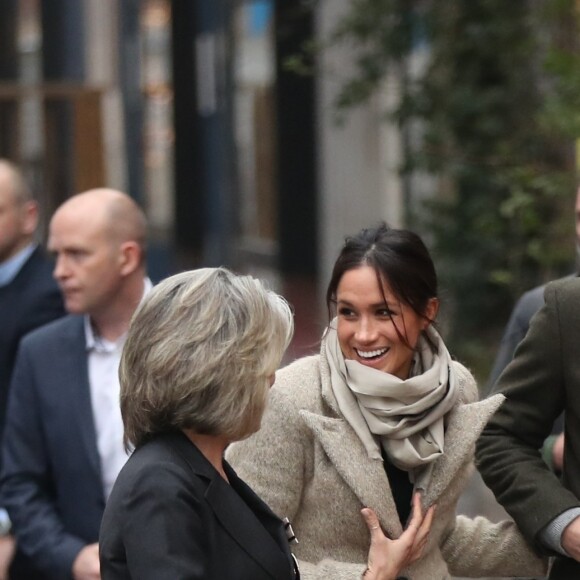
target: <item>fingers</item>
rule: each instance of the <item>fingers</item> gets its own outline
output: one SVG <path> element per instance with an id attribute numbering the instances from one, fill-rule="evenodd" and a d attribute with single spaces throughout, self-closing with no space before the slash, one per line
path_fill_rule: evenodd
<path id="1" fill-rule="evenodd" d="M 407 527 L 414 527 L 419 528 L 423 520 L 423 517 L 421 501 L 421 496 L 420 492 L 414 492 L 412 500 L 412 516 L 409 522 Z"/>
<path id="2" fill-rule="evenodd" d="M 412 554 L 410 560 L 415 561 L 420 558 L 427 543 L 435 512 L 436 506 L 430 506 L 425 515 L 423 513 L 420 493 L 415 493 L 413 499 L 413 514 L 410 522 L 408 528 L 414 532 L 413 544 L 411 552 Z"/>
<path id="3" fill-rule="evenodd" d="M 431 506 L 428 510 L 417 532 L 415 539 L 415 546 L 418 547 L 421 552 L 427 542 L 433 519 L 435 511 L 435 506 Z"/>
<path id="4" fill-rule="evenodd" d="M 379 534 L 382 536 L 383 535 L 378 518 L 376 514 L 372 509 L 368 508 L 363 508 L 361 511 L 364 520 L 370 532 L 371 536 L 371 540 Z"/>
<path id="5" fill-rule="evenodd" d="M 432 525 L 435 513 L 436 507 L 435 505 L 431 505 L 428 510 L 419 529 L 419 534 L 428 533 Z"/>

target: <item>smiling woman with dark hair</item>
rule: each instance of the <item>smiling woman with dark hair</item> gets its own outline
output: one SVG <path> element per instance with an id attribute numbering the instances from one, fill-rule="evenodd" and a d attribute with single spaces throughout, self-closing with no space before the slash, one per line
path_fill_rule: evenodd
<path id="1" fill-rule="evenodd" d="M 455 515 L 456 504 L 472 472 L 475 441 L 486 422 L 503 400 L 499 396 L 477 404 L 477 388 L 474 378 L 464 366 L 452 359 L 434 324 L 439 308 L 435 267 L 421 238 L 411 231 L 389 228 L 384 224 L 347 238 L 333 269 L 326 297 L 331 320 L 322 339 L 320 355 L 300 359 L 278 372 L 260 431 L 245 441 L 230 446 L 227 458 L 277 514 L 291 517 L 299 543 L 295 549 L 304 579 L 355 580 L 369 575 L 366 552 L 375 539 L 360 519 L 361 508 L 373 508 L 386 537 L 398 539 L 407 527 L 413 501 L 426 511 L 428 534 L 418 533 L 415 539 L 415 549 L 406 562 L 400 576 L 414 580 L 446 579 L 455 576 L 526 576 L 544 573 L 544 563 L 530 550 L 512 522 L 493 524 L 483 518 L 472 519 Z"/>

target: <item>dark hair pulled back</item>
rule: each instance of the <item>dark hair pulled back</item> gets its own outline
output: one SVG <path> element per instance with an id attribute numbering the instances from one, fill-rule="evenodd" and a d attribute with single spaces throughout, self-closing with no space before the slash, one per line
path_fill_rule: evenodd
<path id="1" fill-rule="evenodd" d="M 344 272 L 367 265 L 374 269 L 381 289 L 384 295 L 383 283 L 386 283 L 398 299 L 409 306 L 420 316 L 424 316 L 429 300 L 437 297 L 437 276 L 433 262 L 426 246 L 417 234 L 408 230 L 391 228 L 383 222 L 376 227 L 364 229 L 353 236 L 347 237 L 343 247 L 334 265 L 331 277 L 326 294 L 326 302 L 330 319 L 333 315 L 333 307 L 336 303 L 337 289 Z"/>

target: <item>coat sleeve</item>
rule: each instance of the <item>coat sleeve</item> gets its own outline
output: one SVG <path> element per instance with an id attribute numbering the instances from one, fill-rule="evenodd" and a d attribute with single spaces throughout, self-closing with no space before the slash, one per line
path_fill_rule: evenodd
<path id="1" fill-rule="evenodd" d="M 518 524 L 528 541 L 536 542 L 537 534 L 552 520 L 567 509 L 580 505 L 575 495 L 562 486 L 557 476 L 548 468 L 539 451 L 546 437 L 550 434 L 554 421 L 564 409 L 566 398 L 564 368 L 562 357 L 566 355 L 562 327 L 563 321 L 575 315 L 572 308 L 562 311 L 560 301 L 561 282 L 547 286 L 544 306 L 533 319 L 528 333 L 518 348 L 515 357 L 500 378 L 496 391 L 505 394 L 506 400 L 486 426 L 477 444 L 478 467 L 486 484 L 490 487 L 499 501 Z"/>
<path id="2" fill-rule="evenodd" d="M 480 577 L 544 576 L 547 571 L 547 560 L 539 557 L 526 542 L 513 521 L 507 520 L 497 523 L 493 523 L 483 517 L 470 518 L 458 515 L 453 521 L 453 525 L 441 545 L 441 552 L 449 567 L 450 573 L 455 576 Z"/>
<path id="3" fill-rule="evenodd" d="M 287 517 L 292 521 L 298 512 L 300 506 L 305 482 L 313 470 L 313 445 L 312 434 L 300 416 L 299 409 L 293 399 L 293 385 L 287 381 L 283 381 L 272 388 L 267 408 L 259 431 L 248 439 L 230 446 L 226 456 L 238 474 L 270 507 L 281 518 Z M 319 562 L 298 561 L 302 580 L 359 580 L 367 566 L 358 563 L 352 563 L 323 560 Z"/>
<path id="4" fill-rule="evenodd" d="M 66 531 L 55 506 L 53 488 L 50 482 L 51 471 L 35 388 L 34 365 L 25 341 L 17 357 L 11 384 L 6 425 L 4 433 L 2 452 L 2 501 L 12 521 L 19 548 L 36 566 L 56 580 L 66 580 L 70 578 L 74 560 L 86 542 Z"/>

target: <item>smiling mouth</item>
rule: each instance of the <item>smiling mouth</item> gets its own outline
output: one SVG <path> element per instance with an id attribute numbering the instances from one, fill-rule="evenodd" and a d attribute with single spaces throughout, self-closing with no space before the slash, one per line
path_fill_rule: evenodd
<path id="1" fill-rule="evenodd" d="M 379 358 L 385 354 L 389 349 L 385 348 L 377 349 L 369 351 L 363 351 L 355 348 L 354 350 L 359 357 L 364 360 L 374 360 Z"/>

